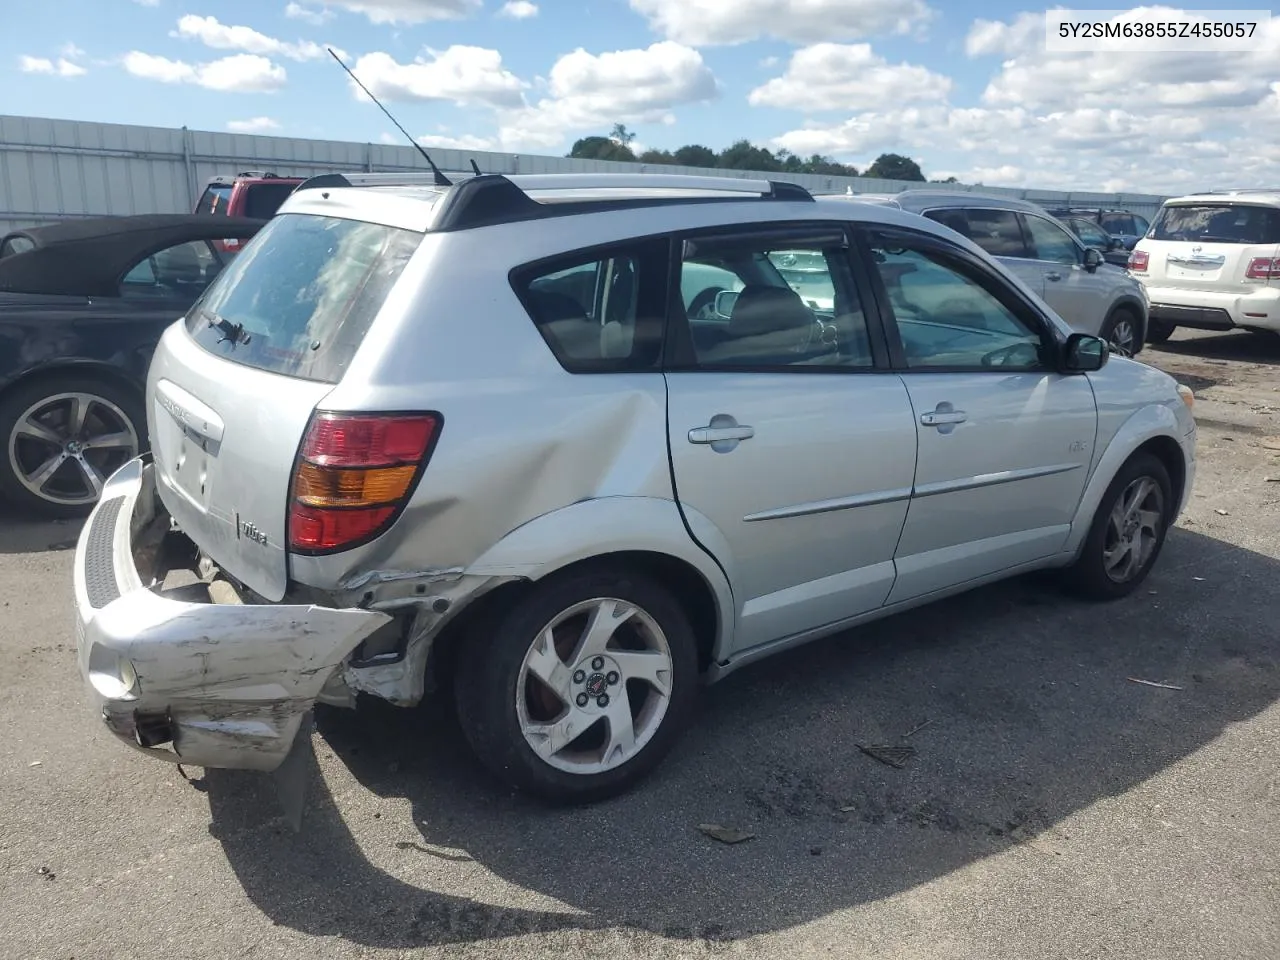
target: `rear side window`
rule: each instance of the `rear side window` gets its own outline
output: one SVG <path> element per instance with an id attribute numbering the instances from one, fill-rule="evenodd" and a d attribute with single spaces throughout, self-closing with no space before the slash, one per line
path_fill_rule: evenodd
<path id="1" fill-rule="evenodd" d="M 979 209 L 948 209 L 931 211 L 926 216 L 966 236 L 990 255 L 1000 257 L 1027 258 L 1028 254 L 1016 213 L 1005 210 Z"/>
<path id="2" fill-rule="evenodd" d="M 198 214 L 207 214 L 228 215 L 228 208 L 231 200 L 232 188 L 230 184 L 211 184 L 206 189 L 199 201 L 194 212 Z"/>
<path id="3" fill-rule="evenodd" d="M 205 349 L 234 362 L 280 374 L 331 383 L 340 380 L 378 312 L 422 238 L 420 233 L 375 224 L 318 216 L 290 214 L 273 219 L 227 267 L 187 316 L 187 330 Z"/>
<path id="4" fill-rule="evenodd" d="M 663 238 L 558 257 L 512 271 L 512 286 L 547 345 L 565 370 L 576 373 L 656 370 L 660 358 L 666 308 L 669 243 Z"/>
<path id="5" fill-rule="evenodd" d="M 1158 213 L 1151 230 L 1151 239 L 1166 241 L 1189 241 L 1246 244 L 1280 244 L 1280 208 L 1224 203 L 1217 204 L 1202 204 L 1167 206 Z"/>
<path id="6" fill-rule="evenodd" d="M 260 219 L 271 219 L 295 188 L 295 183 L 263 183 L 251 184 L 246 187 L 246 198 L 242 215 L 246 217 Z"/>

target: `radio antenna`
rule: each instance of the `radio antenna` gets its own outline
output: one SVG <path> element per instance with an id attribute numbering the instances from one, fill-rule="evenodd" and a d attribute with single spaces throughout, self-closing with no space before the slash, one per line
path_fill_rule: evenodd
<path id="1" fill-rule="evenodd" d="M 350 77 L 411 143 L 425 159 L 433 173 L 435 184 L 439 186 L 452 186 L 453 184 L 436 165 L 421 144 L 410 135 L 405 129 L 383 105 L 356 76 L 353 72 L 331 48 L 326 47 L 327 51 Z"/>

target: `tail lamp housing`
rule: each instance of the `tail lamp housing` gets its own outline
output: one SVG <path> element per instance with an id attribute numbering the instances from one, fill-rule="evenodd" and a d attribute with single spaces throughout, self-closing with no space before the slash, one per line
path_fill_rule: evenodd
<path id="1" fill-rule="evenodd" d="M 384 533 L 399 515 L 410 498 L 437 442 L 444 421 L 439 413 L 357 413 L 320 412 L 313 415 L 296 458 L 291 486 L 288 530 L 290 551 L 301 554 L 320 555 L 343 551 L 361 545 Z"/>
<path id="2" fill-rule="evenodd" d="M 1149 263 L 1149 256 L 1148 252 L 1134 249 L 1130 254 L 1128 258 L 1127 266 L 1130 271 L 1144 273 L 1148 271 Z"/>
<path id="3" fill-rule="evenodd" d="M 1254 257 L 1249 262 L 1245 274 L 1247 279 L 1258 280 L 1267 280 L 1280 279 L 1280 257 L 1275 258 L 1267 257 Z"/>

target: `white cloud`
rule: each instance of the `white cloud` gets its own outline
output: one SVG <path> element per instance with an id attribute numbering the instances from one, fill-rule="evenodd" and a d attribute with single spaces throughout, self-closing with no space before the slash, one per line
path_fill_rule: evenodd
<path id="1" fill-rule="evenodd" d="M 428 51 L 431 59 L 419 59 L 403 65 L 383 51 L 360 56 L 352 69 L 362 82 L 376 97 L 394 100 L 449 101 L 459 105 L 484 104 L 496 107 L 518 108 L 523 102 L 521 91 L 528 85 L 503 67 L 501 55 L 497 50 L 472 46 L 454 45 L 443 51 Z"/>
<path id="2" fill-rule="evenodd" d="M 499 10 L 498 15 L 504 17 L 515 19 L 525 19 L 537 16 L 539 9 L 537 5 L 527 0 L 508 0 Z"/>
<path id="3" fill-rule="evenodd" d="M 259 116 L 244 120 L 229 120 L 226 125 L 228 130 L 239 133 L 262 133 L 267 131 L 279 129 L 280 125 L 276 120 L 266 116 Z"/>
<path id="4" fill-rule="evenodd" d="M 494 150 L 498 145 L 494 138 L 488 138 L 471 135 L 463 135 L 458 137 L 443 135 L 424 135 L 417 138 L 417 142 L 426 148 L 489 151 Z"/>
<path id="5" fill-rule="evenodd" d="M 945 100 L 953 84 L 949 78 L 920 66 L 906 64 L 890 65 L 867 44 L 846 45 L 830 43 L 821 43 L 798 50 L 793 54 L 784 74 L 751 91 L 747 101 L 754 106 L 770 106 L 812 113 L 825 111 L 869 109 L 884 103 L 904 103 L 927 100 Z"/>
<path id="6" fill-rule="evenodd" d="M 933 13 L 924 0 L 735 0 L 630 0 L 631 8 L 648 18 L 651 28 L 671 40 L 690 45 L 736 44 L 767 36 L 795 43 L 814 43 L 826 40 L 847 40 L 878 35 L 907 33 L 927 22 Z"/>
<path id="7" fill-rule="evenodd" d="M 991 55 L 1009 55 L 1024 51 L 1031 47 L 1036 40 L 1042 40 L 1045 34 L 1045 18 L 1043 14 L 1021 13 L 1010 23 L 980 19 L 975 20 L 966 38 L 965 49 L 968 56 L 973 57 Z"/>
<path id="8" fill-rule="evenodd" d="M 85 68 L 64 58 L 59 58 L 55 63 L 52 59 L 22 55 L 19 58 L 19 68 L 22 72 L 49 75 L 70 78 L 81 76 L 88 72 Z"/>
<path id="9" fill-rule="evenodd" d="M 213 49 L 237 50 L 260 55 L 277 55 L 300 61 L 318 59 L 327 56 L 325 47 L 310 41 L 287 43 L 261 33 L 247 26 L 225 25 L 212 16 L 203 17 L 192 15 L 185 15 L 179 19 L 175 36 L 185 39 L 194 39 Z"/>
<path id="10" fill-rule="evenodd" d="M 614 123 L 674 123 L 672 111 L 677 106 L 714 100 L 720 93 L 717 80 L 696 49 L 665 40 L 645 48 L 591 54 L 580 48 L 562 57 L 552 66 L 547 83 L 548 96 L 523 110 L 503 113 L 500 138 L 504 144 L 547 149 L 561 144 L 569 132 L 607 129 Z"/>
<path id="11" fill-rule="evenodd" d="M 83 48 L 78 47 L 74 42 L 68 42 L 59 47 L 59 53 L 65 58 L 72 60 L 76 60 L 84 57 L 86 52 Z"/>
<path id="12" fill-rule="evenodd" d="M 1106 41 L 1108 49 L 1092 51 L 1049 51 L 1044 48 L 1044 14 L 1021 13 L 1010 22 L 976 20 L 965 41 L 969 56 L 999 55 L 1006 58 L 982 95 L 987 104 L 1063 109 L 1079 106 L 1149 111 L 1167 108 L 1200 110 L 1249 106 L 1262 98 L 1275 75 L 1275 65 L 1280 59 L 1280 19 L 1273 19 L 1259 30 L 1259 49 L 1244 51 L 1204 51 L 1194 55 L 1172 52 L 1134 52 L 1131 40 Z M 1185 13 L 1168 7 L 1139 7 L 1130 13 L 1139 19 L 1185 17 Z"/>
<path id="13" fill-rule="evenodd" d="M 307 7 L 295 2 L 290 2 L 286 5 L 284 13 L 287 18 L 300 20 L 317 26 L 322 25 L 334 16 L 333 12 L 326 8 L 314 9 Z"/>
<path id="14" fill-rule="evenodd" d="M 287 79 L 286 70 L 263 56 L 240 54 L 201 64 L 193 64 L 132 50 L 123 59 L 124 69 L 134 76 L 170 84 L 190 83 L 214 90 L 229 92 L 266 92 L 279 89 L 285 85 Z"/>
<path id="15" fill-rule="evenodd" d="M 440 20 L 462 19 L 479 11 L 482 6 L 482 0 L 327 0 L 333 5 L 352 12 L 364 14 L 374 24 L 390 24 L 401 23 L 412 24 Z"/>
<path id="16" fill-rule="evenodd" d="M 134 2 L 143 7 L 156 7 L 160 5 L 160 0 L 134 0 Z"/>

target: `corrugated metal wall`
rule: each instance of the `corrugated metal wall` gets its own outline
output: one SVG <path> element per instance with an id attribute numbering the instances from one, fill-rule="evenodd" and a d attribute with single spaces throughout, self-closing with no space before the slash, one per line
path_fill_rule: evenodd
<path id="1" fill-rule="evenodd" d="M 13 228 L 67 218 L 95 215 L 190 211 L 209 177 L 246 170 L 268 170 L 284 176 L 343 171 L 404 171 L 425 169 L 425 163 L 413 147 L 310 140 L 0 115 L 0 235 Z M 572 159 L 560 157 L 432 149 L 432 159 L 446 171 L 469 171 L 472 158 L 485 173 L 617 172 L 661 172 L 786 179 L 816 192 L 892 193 L 921 184 L 877 179 L 764 173 Z M 949 189 L 981 191 L 1024 198 L 1038 203 L 1118 206 L 1151 217 L 1164 198 L 1152 195 L 1065 192 L 953 185 Z"/>

